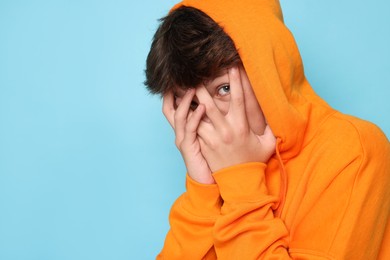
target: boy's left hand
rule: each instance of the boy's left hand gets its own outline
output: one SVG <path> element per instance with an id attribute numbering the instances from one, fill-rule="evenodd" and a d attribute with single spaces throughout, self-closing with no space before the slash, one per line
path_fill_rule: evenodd
<path id="1" fill-rule="evenodd" d="M 247 114 L 245 108 L 245 98 L 239 69 L 235 67 L 228 70 L 230 84 L 231 98 L 228 114 L 224 115 L 220 112 L 207 90 L 203 87 L 197 89 L 196 95 L 200 103 L 205 105 L 206 109 L 206 114 L 209 120 L 203 120 L 200 124 L 198 130 L 198 136 L 201 146 L 202 152 L 212 172 L 218 171 L 223 168 L 243 163 L 252 162 L 259 162 L 266 163 L 274 153 L 276 140 L 269 126 L 266 126 L 262 135 L 256 135 L 251 128 L 248 122 Z"/>

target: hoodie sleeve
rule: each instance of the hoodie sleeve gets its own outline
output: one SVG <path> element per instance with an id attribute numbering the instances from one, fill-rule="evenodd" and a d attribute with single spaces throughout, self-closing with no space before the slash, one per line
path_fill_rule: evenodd
<path id="1" fill-rule="evenodd" d="M 193 180 L 187 174 L 186 183 L 187 191 L 179 197 L 172 206 L 169 219 L 170 223 L 170 229 L 166 237 L 163 249 L 157 257 L 157 259 L 166 259 L 170 260 L 179 259 L 216 259 L 213 243 L 212 230 L 216 220 L 219 215 L 222 201 L 220 197 L 219 190 L 216 184 L 208 185 L 198 183 Z"/>
<path id="2" fill-rule="evenodd" d="M 274 216 L 272 208 L 279 199 L 268 194 L 266 185 L 264 172 L 267 165 L 260 163 L 248 163 L 227 168 L 215 173 L 214 177 L 219 187 L 222 198 L 224 201 L 221 211 L 221 215 L 216 222 L 214 229 L 215 249 L 219 259 L 271 259 L 270 256 L 280 259 L 290 258 L 287 251 L 288 245 L 288 232 L 284 223 L 281 219 Z"/>
<path id="3" fill-rule="evenodd" d="M 295 210 L 299 210 L 300 220 L 294 224 L 294 234 L 289 234 L 291 226 L 287 227 L 282 219 L 274 215 L 272 210 L 279 198 L 269 195 L 265 181 L 265 171 L 266 165 L 261 163 L 250 163 L 229 167 L 213 174 L 224 202 L 221 213 L 214 226 L 214 245 L 216 253 L 219 259 L 390 259 L 389 238 L 390 191 L 389 187 L 390 181 L 390 147 L 389 143 L 382 133 L 369 125 L 365 130 L 359 133 L 361 142 L 357 142 L 355 137 L 349 131 L 350 143 L 344 141 L 343 145 L 331 156 L 332 162 L 328 159 L 323 162 L 318 161 L 322 170 L 319 175 L 312 175 L 311 183 L 307 185 L 304 197 L 306 206 L 299 205 Z M 334 171 L 331 165 L 338 165 L 339 169 Z M 329 149 L 328 153 L 334 153 L 334 150 Z"/>

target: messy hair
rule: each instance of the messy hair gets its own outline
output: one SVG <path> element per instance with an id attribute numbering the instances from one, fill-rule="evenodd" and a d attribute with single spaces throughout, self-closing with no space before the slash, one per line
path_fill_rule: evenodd
<path id="1" fill-rule="evenodd" d="M 222 70 L 234 66 L 241 62 L 235 46 L 232 40 L 223 30 L 220 26 L 207 15 L 201 11 L 195 8 L 182 6 L 174 10 L 165 17 L 160 19 L 161 23 L 154 36 L 149 54 L 147 58 L 145 74 L 146 74 L 146 79 L 144 83 L 150 92 L 154 94 L 164 94 L 175 87 L 179 87 L 185 89 L 194 87 L 215 76 Z"/>

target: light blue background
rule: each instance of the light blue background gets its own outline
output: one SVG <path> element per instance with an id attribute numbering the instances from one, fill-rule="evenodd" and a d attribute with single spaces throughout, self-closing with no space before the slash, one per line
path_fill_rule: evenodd
<path id="1" fill-rule="evenodd" d="M 168 215 L 171 204 L 184 189 L 185 168 L 175 147 L 173 133 L 160 112 L 160 99 L 147 94 L 143 85 L 145 60 L 158 19 L 163 16 L 176 1 L 145 0 L 141 1 L 102 1 L 82 0 L 44 1 L 0 0 L 0 260 L 89 259 L 153 259 L 161 248 L 168 226 Z M 286 23 L 294 33 L 301 50 L 308 78 L 318 93 L 339 110 L 375 122 L 390 136 L 389 103 L 390 47 L 390 4 L 384 0 L 365 1 L 339 0 L 316 1 L 302 0 L 290 1 L 282 0 Z"/>

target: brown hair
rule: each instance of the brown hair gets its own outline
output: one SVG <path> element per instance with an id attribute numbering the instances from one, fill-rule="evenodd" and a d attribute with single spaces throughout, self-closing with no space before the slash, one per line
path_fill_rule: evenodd
<path id="1" fill-rule="evenodd" d="M 195 8 L 182 6 L 173 11 L 164 18 L 160 19 L 161 23 L 154 36 L 150 51 L 147 58 L 145 74 L 146 74 L 146 79 L 144 83 L 152 94 L 163 94 L 172 89 L 176 86 L 185 89 L 193 87 L 212 77 L 217 75 L 221 70 L 235 65 L 241 62 L 238 53 L 232 40 L 223 30 L 220 26 L 207 15 L 201 11 Z"/>

